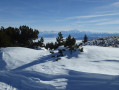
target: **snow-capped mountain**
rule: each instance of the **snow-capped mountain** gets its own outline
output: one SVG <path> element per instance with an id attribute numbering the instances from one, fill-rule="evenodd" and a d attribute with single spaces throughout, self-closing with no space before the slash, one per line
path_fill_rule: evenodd
<path id="1" fill-rule="evenodd" d="M 63 37 L 67 37 L 70 33 L 71 36 L 76 38 L 77 39 L 83 40 L 84 35 L 86 34 L 87 35 L 89 40 L 94 39 L 101 37 L 112 36 L 119 36 L 119 33 L 105 33 L 101 32 L 103 33 L 90 32 L 75 30 L 71 30 L 69 31 L 61 31 L 61 32 L 63 35 Z M 39 33 L 39 37 L 50 38 L 56 38 L 58 35 L 59 31 L 44 31 Z"/>

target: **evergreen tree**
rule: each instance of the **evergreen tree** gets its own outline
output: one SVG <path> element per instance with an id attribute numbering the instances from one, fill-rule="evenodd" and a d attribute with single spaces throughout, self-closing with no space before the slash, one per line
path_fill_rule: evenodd
<path id="1" fill-rule="evenodd" d="M 88 40 L 88 38 L 86 34 L 85 34 L 84 38 L 84 42 L 85 44 Z"/>
<path id="2" fill-rule="evenodd" d="M 60 56 L 64 56 L 63 53 L 63 51 L 59 49 L 58 51 L 60 55 Z"/>
<path id="3" fill-rule="evenodd" d="M 81 47 L 80 52 L 84 52 L 83 47 L 82 49 Z"/>
<path id="4" fill-rule="evenodd" d="M 54 47 L 54 49 L 57 49 L 58 48 L 58 44 L 59 43 L 55 42 Z"/>
<path id="5" fill-rule="evenodd" d="M 32 30 L 34 29 L 27 27 L 29 26 L 20 26 L 19 29 L 21 33 L 20 34 L 20 42 L 21 46 L 26 46 L 27 47 L 32 46 L 30 45 L 34 42 L 32 41 L 38 38 L 39 31 L 37 30 Z"/>
<path id="6" fill-rule="evenodd" d="M 49 43 L 46 43 L 45 48 L 48 49 L 49 47 Z"/>
<path id="7" fill-rule="evenodd" d="M 70 34 L 66 39 L 65 46 L 67 46 L 71 52 L 72 55 L 72 51 L 74 48 L 75 42 L 76 44 L 76 40 L 73 36 L 73 39 Z"/>
<path id="8" fill-rule="evenodd" d="M 1 31 L 0 32 L 0 47 L 6 47 L 11 46 L 10 38 L 9 37 L 5 32 Z"/>
<path id="9" fill-rule="evenodd" d="M 51 43 L 47 43 L 45 47 L 46 49 L 50 49 L 50 50 L 54 49 L 54 45 L 52 41 Z"/>
<path id="10" fill-rule="evenodd" d="M 10 41 L 13 46 L 14 46 L 18 45 L 20 32 L 19 29 L 11 27 L 9 27 L 5 29 L 5 34 L 6 32 L 7 36 L 9 36 Z"/>
<path id="11" fill-rule="evenodd" d="M 39 42 L 38 40 L 38 46 L 43 47 L 44 47 L 44 38 L 42 36 Z"/>
<path id="12" fill-rule="evenodd" d="M 15 46 L 20 46 L 29 47 L 33 45 L 33 40 L 34 40 L 38 38 L 39 31 L 37 30 L 32 30 L 34 29 L 27 27 L 29 26 L 21 26 L 18 28 L 10 27 L 6 28 L 2 27 L 0 29 L 0 45 L 1 43 L 0 47 Z"/>
<path id="13" fill-rule="evenodd" d="M 58 44 L 58 46 L 64 45 L 63 44 L 63 36 L 61 32 L 58 33 L 58 38 L 57 36 L 56 40 Z"/>
<path id="14" fill-rule="evenodd" d="M 70 46 L 71 44 L 71 35 L 69 35 L 66 39 L 65 46 Z"/>
<path id="15" fill-rule="evenodd" d="M 65 46 L 69 46 L 67 47 L 72 48 L 73 44 L 74 46 L 76 42 L 76 40 L 73 36 L 73 39 L 70 34 L 66 39 Z"/>

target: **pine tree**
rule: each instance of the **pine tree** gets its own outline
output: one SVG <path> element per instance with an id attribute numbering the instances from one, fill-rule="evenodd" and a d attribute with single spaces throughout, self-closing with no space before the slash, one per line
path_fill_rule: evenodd
<path id="1" fill-rule="evenodd" d="M 16 46 L 31 47 L 33 44 L 33 40 L 37 39 L 38 37 L 39 31 L 37 30 L 32 30 L 34 29 L 27 27 L 29 26 L 21 26 L 18 28 L 10 27 L 6 28 L 2 27 L 0 29 L 0 45 L 1 43 L 0 47 L 12 46 Z"/>
<path id="2" fill-rule="evenodd" d="M 49 43 L 46 43 L 45 48 L 48 49 L 49 47 Z"/>
<path id="3" fill-rule="evenodd" d="M 88 40 L 88 38 L 86 34 L 85 34 L 84 38 L 84 42 L 85 44 Z"/>
<path id="4" fill-rule="evenodd" d="M 69 35 L 66 39 L 65 46 L 70 46 L 71 44 L 71 35 Z"/>
<path id="5" fill-rule="evenodd" d="M 65 46 L 67 46 L 71 52 L 72 55 L 72 51 L 74 48 L 75 42 L 76 44 L 76 40 L 73 36 L 73 39 L 70 34 L 66 39 Z"/>
<path id="6" fill-rule="evenodd" d="M 38 46 L 43 47 L 44 47 L 44 38 L 42 36 L 39 42 L 38 40 Z"/>
<path id="7" fill-rule="evenodd" d="M 75 46 L 76 40 L 73 36 L 73 39 L 70 34 L 66 39 L 65 46 L 68 46 L 69 48 L 73 46 L 74 44 Z"/>
<path id="8" fill-rule="evenodd" d="M 54 45 L 52 41 L 51 43 L 47 43 L 45 47 L 46 49 L 50 49 L 50 50 L 54 49 Z"/>
<path id="9" fill-rule="evenodd" d="M 19 39 L 21 46 L 25 46 L 28 47 L 34 42 L 32 41 L 38 38 L 39 31 L 37 30 L 32 30 L 34 29 L 27 27 L 29 26 L 22 25 L 24 26 L 20 26 L 19 28 L 20 32 L 20 41 Z"/>
<path id="10" fill-rule="evenodd" d="M 63 53 L 63 52 L 60 48 L 58 51 L 60 55 L 60 56 L 64 56 Z"/>
<path id="11" fill-rule="evenodd" d="M 58 44 L 58 46 L 64 45 L 63 44 L 63 36 L 61 32 L 58 33 L 58 38 L 57 36 L 56 40 Z"/>

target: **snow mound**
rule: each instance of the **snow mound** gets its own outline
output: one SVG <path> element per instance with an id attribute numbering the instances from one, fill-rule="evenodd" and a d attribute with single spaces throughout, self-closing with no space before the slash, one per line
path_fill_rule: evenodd
<path id="1" fill-rule="evenodd" d="M 45 49 L 37 50 L 30 49 L 26 48 L 16 47 L 12 47 L 1 49 L 0 54 L 0 64 L 1 64 L 0 68 L 5 69 L 3 68 L 4 64 L 6 68 L 8 70 L 18 69 L 18 70 L 22 69 L 27 70 L 41 72 L 47 74 L 60 75 L 64 74 L 68 74 L 68 70 L 71 70 L 84 72 L 95 73 L 113 75 L 118 75 L 119 73 L 119 66 L 118 68 L 119 62 L 119 48 L 106 47 L 92 46 L 84 46 L 84 51 L 85 52 L 81 53 L 77 51 L 71 54 L 67 51 L 63 54 L 67 54 L 63 57 L 60 58 L 62 59 L 57 62 L 58 61 L 54 61 L 54 58 L 51 58 L 51 54 L 47 51 Z"/>
<path id="2" fill-rule="evenodd" d="M 0 62 L 3 63 L 5 62 L 6 63 L 6 69 L 10 70 L 13 69 L 14 69 L 21 66 L 29 63 L 35 60 L 38 60 L 38 58 L 42 57 L 48 54 L 49 54 L 46 50 L 42 49 L 43 50 L 37 50 L 25 48 L 19 47 L 7 47 L 9 48 L 5 48 L 1 49 L 0 54 L 0 59 L 1 57 Z M 4 62 L 2 62 L 3 60 Z"/>
<path id="3" fill-rule="evenodd" d="M 69 52 L 65 52 L 66 54 L 66 56 L 60 58 L 62 59 L 56 62 L 50 61 L 40 64 L 35 65 L 31 67 L 26 68 L 26 70 L 31 70 L 44 73 L 49 74 L 57 75 L 68 74 L 68 70 L 72 70 L 76 71 L 92 73 L 104 74 L 111 75 L 119 75 L 119 66 L 118 68 L 119 62 L 119 48 L 106 47 L 92 46 L 84 46 L 84 51 L 83 53 L 77 52 L 72 53 L 72 56 Z"/>

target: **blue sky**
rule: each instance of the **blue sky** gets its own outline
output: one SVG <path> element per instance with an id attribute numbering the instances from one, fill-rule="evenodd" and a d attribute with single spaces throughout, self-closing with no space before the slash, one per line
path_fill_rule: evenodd
<path id="1" fill-rule="evenodd" d="M 27 25 L 35 29 L 37 29 L 40 31 L 54 31 L 73 30 L 85 31 L 102 32 L 119 32 L 119 0 L 0 0 L 0 26 L 8 27 L 9 26 L 18 27 L 21 25 Z"/>

